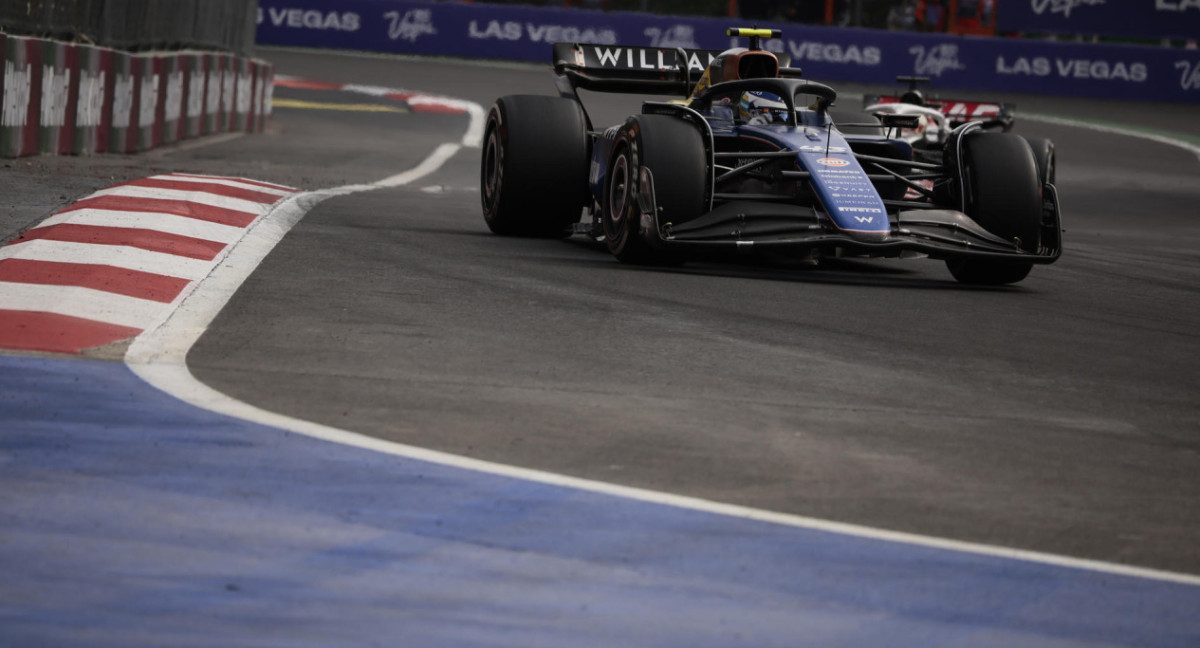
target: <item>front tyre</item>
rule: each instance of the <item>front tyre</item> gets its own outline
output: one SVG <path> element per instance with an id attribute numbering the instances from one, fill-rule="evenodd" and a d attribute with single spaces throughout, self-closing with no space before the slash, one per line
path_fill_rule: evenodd
<path id="1" fill-rule="evenodd" d="M 1053 141 L 1046 138 L 1026 138 L 1034 154 L 1037 165 L 1039 181 L 1045 184 L 1055 184 L 1056 178 L 1056 171 L 1055 148 Z"/>
<path id="2" fill-rule="evenodd" d="M 683 223 L 704 214 L 709 190 L 706 154 L 701 136 L 695 127 L 677 118 L 665 115 L 638 115 L 627 120 L 617 135 L 609 161 L 602 203 L 602 222 L 607 248 L 620 262 L 635 264 L 666 264 L 679 262 L 680 258 L 663 248 L 657 232 L 643 227 L 638 198 L 641 192 L 652 192 L 657 208 L 657 223 Z M 651 186 L 642 186 L 642 168 L 648 168 Z"/>
<path id="3" fill-rule="evenodd" d="M 483 143 L 480 183 L 483 214 L 490 231 L 502 235 L 552 238 L 569 236 L 572 223 L 578 222 L 588 194 L 587 185 L 588 152 L 586 119 L 579 103 L 562 97 L 534 95 L 512 95 L 499 98 L 488 113 Z"/>
<path id="4" fill-rule="evenodd" d="M 1032 151 L 1025 139 L 1013 134 L 989 132 L 974 132 L 966 134 L 963 145 L 962 183 L 966 198 L 966 214 L 991 233 L 1013 243 L 1025 252 L 1036 253 L 1040 246 L 1042 200 L 1038 166 Z M 947 260 L 947 265 L 954 278 L 962 283 L 982 285 L 1001 285 L 1019 282 L 1032 270 L 1032 263 L 1020 260 L 967 258 Z"/>

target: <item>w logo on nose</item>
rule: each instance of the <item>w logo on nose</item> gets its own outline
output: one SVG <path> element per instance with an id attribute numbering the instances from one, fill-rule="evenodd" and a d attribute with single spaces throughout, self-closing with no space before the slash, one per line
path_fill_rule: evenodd
<path id="1" fill-rule="evenodd" d="M 855 216 L 855 219 L 860 223 L 869 223 L 873 222 L 873 216 Z"/>

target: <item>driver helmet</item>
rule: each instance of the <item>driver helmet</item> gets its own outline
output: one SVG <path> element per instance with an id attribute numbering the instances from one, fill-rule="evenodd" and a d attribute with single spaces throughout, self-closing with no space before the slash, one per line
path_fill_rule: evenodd
<path id="1" fill-rule="evenodd" d="M 753 125 L 760 125 L 775 122 L 787 122 L 787 106 L 778 95 L 769 92 L 759 91 L 749 91 L 742 94 L 738 109 L 738 117 L 745 123 Z"/>
<path id="2" fill-rule="evenodd" d="M 920 90 L 914 89 L 910 89 L 902 94 L 899 99 L 900 103 L 911 104 L 921 106 L 925 105 L 924 95 Z"/>

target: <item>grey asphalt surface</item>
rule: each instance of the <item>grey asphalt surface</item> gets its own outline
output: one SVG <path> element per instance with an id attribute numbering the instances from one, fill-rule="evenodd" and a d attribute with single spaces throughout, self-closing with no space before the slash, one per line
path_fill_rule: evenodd
<path id="1" fill-rule="evenodd" d="M 195 376 L 223 392 L 263 408 L 383 438 L 500 462 L 767 509 L 923 534 L 1200 574 L 1200 405 L 1197 400 L 1200 164 L 1195 154 L 1158 143 L 1023 120 L 1016 131 L 1057 141 L 1067 249 L 1064 258 L 1011 289 L 968 289 L 955 284 L 941 263 L 929 261 L 844 261 L 812 269 L 760 263 L 697 263 L 666 271 L 624 267 L 588 243 L 500 238 L 486 232 L 478 207 L 478 149 L 464 149 L 439 172 L 409 187 L 329 199 L 307 216 L 256 271 L 188 357 Z M 162 170 L 237 174 L 311 189 L 374 180 L 408 169 L 442 141 L 458 141 L 467 121 L 459 116 L 380 115 L 278 108 L 270 134 L 127 158 L 15 161 L 5 174 L 25 202 L 5 216 L 5 234 L 36 220 L 66 196 Z M 487 104 L 500 94 L 553 91 L 549 72 L 522 66 L 484 67 L 457 63 L 279 51 L 263 51 L 283 75 L 438 92 Z M 1105 120 L 1197 136 L 1193 107 L 1015 96 L 1020 111 Z M 606 124 L 637 108 L 619 98 L 592 96 L 593 118 Z"/>

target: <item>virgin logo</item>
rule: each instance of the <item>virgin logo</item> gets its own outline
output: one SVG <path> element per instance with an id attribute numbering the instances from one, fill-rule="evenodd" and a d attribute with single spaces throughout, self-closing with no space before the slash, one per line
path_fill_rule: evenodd
<path id="1" fill-rule="evenodd" d="M 1047 12 L 1052 13 L 1061 13 L 1064 18 L 1069 18 L 1072 10 L 1081 6 L 1089 6 L 1106 4 L 1106 0 L 1030 0 L 1032 9 L 1036 14 L 1040 15 Z"/>
<path id="2" fill-rule="evenodd" d="M 965 66 L 958 60 L 958 48 L 956 44 L 945 43 L 927 48 L 923 45 L 913 45 L 908 52 L 915 57 L 914 70 L 917 75 L 940 76 L 945 70 L 964 70 Z"/>
<path id="3" fill-rule="evenodd" d="M 1194 64 L 1185 60 L 1176 62 L 1175 67 L 1181 70 L 1181 88 L 1184 90 L 1200 90 L 1200 60 Z"/>
<path id="4" fill-rule="evenodd" d="M 385 13 L 384 17 L 390 21 L 388 32 L 388 37 L 392 40 L 404 39 L 410 42 L 414 42 L 423 35 L 434 35 L 438 33 L 434 26 L 432 19 L 432 11 L 428 9 L 418 9 L 408 11 L 401 15 L 399 11 L 392 11 Z"/>

